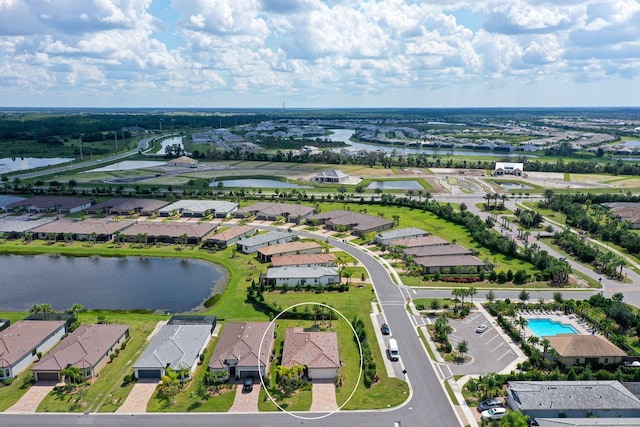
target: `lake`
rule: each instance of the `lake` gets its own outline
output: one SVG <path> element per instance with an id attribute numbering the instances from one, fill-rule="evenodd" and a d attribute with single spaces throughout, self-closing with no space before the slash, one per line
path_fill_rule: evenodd
<path id="1" fill-rule="evenodd" d="M 370 183 L 367 187 L 367 189 L 377 189 L 379 188 L 385 190 L 424 190 L 424 188 L 418 181 L 410 180 L 394 180 L 390 181 L 374 181 Z"/>
<path id="2" fill-rule="evenodd" d="M 310 186 L 306 186 L 293 183 L 284 182 L 270 179 L 261 179 L 243 178 L 241 179 L 234 179 L 213 181 L 209 186 L 212 187 L 217 188 L 219 183 L 223 183 L 223 188 L 294 188 L 298 189 L 303 188 L 311 188 Z"/>
<path id="3" fill-rule="evenodd" d="M 44 158 L 22 157 L 16 157 L 14 158 L 0 158 L 0 173 L 4 173 L 9 172 L 32 169 L 40 167 L 45 167 L 59 164 L 73 161 L 73 158 Z"/>
<path id="4" fill-rule="evenodd" d="M 519 153 L 497 153 L 489 151 L 483 151 L 463 150 L 448 148 L 441 148 L 437 149 L 431 148 L 411 148 L 398 145 L 371 144 L 367 143 L 350 141 L 351 136 L 356 132 L 352 129 L 328 129 L 334 133 L 326 137 L 333 141 L 340 141 L 345 143 L 352 149 L 370 151 L 381 151 L 389 153 L 394 151 L 400 154 L 427 154 L 432 155 L 436 154 L 440 155 L 471 156 L 502 157 L 502 158 L 511 157 L 530 157 L 534 158 L 538 156 Z M 339 152 L 341 148 L 337 148 L 332 150 Z"/>
<path id="5" fill-rule="evenodd" d="M 0 295 L 0 310 L 11 311 L 26 311 L 34 304 L 48 303 L 56 310 L 68 309 L 77 302 L 87 308 L 124 309 L 147 309 L 167 311 L 173 313 L 191 311 L 214 293 L 222 293 L 228 281 L 228 273 L 220 266 L 202 261 L 158 258 L 73 257 L 42 255 L 33 256 L 7 255 L 0 257 L 0 265 L 2 288 Z"/>

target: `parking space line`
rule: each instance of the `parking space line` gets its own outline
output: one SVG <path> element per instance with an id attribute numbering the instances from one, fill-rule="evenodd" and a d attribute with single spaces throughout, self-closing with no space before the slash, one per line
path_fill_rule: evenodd
<path id="1" fill-rule="evenodd" d="M 501 343 L 492 350 L 490 352 L 492 353 L 497 350 L 504 345 L 506 344 L 503 342 Z"/>
<path id="2" fill-rule="evenodd" d="M 508 355 L 508 354 L 513 352 L 510 348 L 508 351 L 501 356 L 496 359 L 499 360 L 503 358 L 504 356 Z"/>
<path id="3" fill-rule="evenodd" d="M 499 338 L 499 334 L 494 335 L 491 339 L 490 339 L 485 342 L 485 345 L 489 344 L 492 341 L 497 338 Z"/>
<path id="4" fill-rule="evenodd" d="M 483 317 L 484 316 L 480 313 L 476 313 L 476 314 L 462 321 L 463 324 L 468 324 L 472 322 L 479 317 Z"/>

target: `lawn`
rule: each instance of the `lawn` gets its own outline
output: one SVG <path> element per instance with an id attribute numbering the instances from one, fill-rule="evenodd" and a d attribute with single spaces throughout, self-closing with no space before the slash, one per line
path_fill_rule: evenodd
<path id="1" fill-rule="evenodd" d="M 205 392 L 203 381 L 205 372 L 207 371 L 209 362 L 217 343 L 218 338 L 214 337 L 205 350 L 205 356 L 203 361 L 195 370 L 192 380 L 184 384 L 183 388 L 175 397 L 172 403 L 160 397 L 156 391 L 148 403 L 147 412 L 227 412 L 231 407 L 234 401 L 236 392 L 236 384 L 221 384 L 217 390 Z M 223 333 L 221 329 L 218 333 Z"/>
<path id="2" fill-rule="evenodd" d="M 371 303 L 374 299 L 371 284 L 353 284 L 348 292 L 325 292 L 321 293 L 291 292 L 283 293 L 279 291 L 265 292 L 265 298 L 267 302 L 274 303 L 283 309 L 299 303 L 321 303 L 329 305 L 345 315 L 350 322 L 356 315 L 365 322 L 365 329 L 371 343 L 375 343 L 375 331 L 370 319 Z M 373 344 L 372 349 L 373 355 L 381 380 L 368 389 L 364 387 L 362 379 L 357 385 L 357 389 L 351 400 L 345 405 L 344 409 L 366 409 L 383 408 L 400 404 L 406 399 L 408 390 L 406 383 L 394 378 L 389 378 L 385 376 L 383 356 L 377 345 Z M 351 328 L 346 322 L 342 321 L 334 325 L 338 333 L 339 341 L 340 357 L 344 364 L 338 373 L 342 377 L 343 385 L 337 389 L 336 395 L 338 406 L 342 405 L 352 392 L 358 381 L 360 358 Z"/>
<path id="3" fill-rule="evenodd" d="M 85 324 L 92 324 L 97 322 L 97 315 L 105 315 L 105 320 L 118 324 L 128 324 L 130 328 L 130 337 L 125 347 L 112 362 L 108 363 L 93 381 L 90 387 L 86 387 L 86 391 L 74 394 L 51 392 L 41 403 L 38 408 L 38 412 L 82 412 L 86 411 L 113 412 L 119 407 L 126 398 L 132 387 L 123 387 L 123 377 L 132 372 L 131 366 L 146 346 L 146 340 L 158 321 L 169 320 L 167 316 L 147 314 L 125 313 L 119 313 L 108 311 L 89 311 L 80 314 L 80 321 Z"/>

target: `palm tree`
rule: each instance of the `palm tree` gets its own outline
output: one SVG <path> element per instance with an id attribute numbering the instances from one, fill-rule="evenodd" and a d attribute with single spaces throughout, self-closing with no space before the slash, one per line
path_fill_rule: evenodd
<path id="1" fill-rule="evenodd" d="M 540 338 L 534 335 L 530 335 L 532 336 L 528 337 L 527 342 L 533 346 L 537 345 L 540 341 Z"/>
<path id="2" fill-rule="evenodd" d="M 79 312 L 83 310 L 84 308 L 84 306 L 82 304 L 76 303 L 72 305 L 72 306 L 69 310 L 69 312 L 73 313 L 76 321 L 77 320 L 79 319 Z"/>
<path id="3" fill-rule="evenodd" d="M 9 233 L 7 232 L 0 232 L 0 243 L 4 244 L 5 243 L 6 243 L 9 236 Z"/>
<path id="4" fill-rule="evenodd" d="M 542 338 L 540 342 L 543 348 L 543 354 L 546 353 L 551 345 L 550 341 L 548 339 L 544 338 Z"/>
<path id="5" fill-rule="evenodd" d="M 186 246 L 188 241 L 189 235 L 186 233 L 185 233 L 180 236 L 180 240 L 185 248 Z"/>
<path id="6" fill-rule="evenodd" d="M 73 233 L 71 232 L 65 232 L 63 235 L 64 240 L 67 244 L 71 244 L 73 241 Z"/>
<path id="7" fill-rule="evenodd" d="M 40 305 L 41 310 L 43 313 L 45 319 L 48 319 L 48 313 L 52 311 L 52 308 L 50 304 L 46 303 Z"/>
<path id="8" fill-rule="evenodd" d="M 525 335 L 525 327 L 527 326 L 528 322 L 529 321 L 525 318 L 521 316 L 514 322 L 520 327 L 522 334 L 523 338 Z"/>
<path id="9" fill-rule="evenodd" d="M 471 303 L 473 303 L 473 296 L 477 294 L 477 290 L 475 287 L 471 287 L 467 289 L 467 294 L 471 299 Z"/>
<path id="10" fill-rule="evenodd" d="M 75 385 L 81 383 L 84 379 L 84 377 L 81 369 L 75 366 L 69 365 L 60 371 L 60 373 L 66 383 Z"/>
<path id="11" fill-rule="evenodd" d="M 461 360 L 463 357 L 464 359 L 464 354 L 468 352 L 469 350 L 467 341 L 463 340 L 464 341 L 460 341 L 457 346 L 457 351 L 459 352 Z"/>

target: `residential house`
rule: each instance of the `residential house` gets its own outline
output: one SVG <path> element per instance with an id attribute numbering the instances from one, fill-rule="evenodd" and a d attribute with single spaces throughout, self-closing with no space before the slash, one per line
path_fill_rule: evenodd
<path id="1" fill-rule="evenodd" d="M 337 375 L 340 364 L 337 335 L 335 332 L 306 332 L 302 327 L 286 328 L 283 351 L 282 365 L 287 367 L 302 366 L 305 368 L 305 374 L 309 380 L 330 379 L 334 379 Z"/>
<path id="2" fill-rule="evenodd" d="M 449 244 L 445 245 L 438 245 L 418 247 L 410 248 L 403 250 L 403 256 L 417 258 L 421 257 L 444 256 L 475 255 L 475 252 L 456 244 Z"/>
<path id="3" fill-rule="evenodd" d="M 604 337 L 600 335 L 564 334 L 558 334 L 560 335 L 544 337 L 550 342 L 551 346 L 558 354 L 557 360 L 565 366 L 571 366 L 591 364 L 593 368 L 602 365 L 609 365 L 620 364 L 627 354 Z"/>
<path id="4" fill-rule="evenodd" d="M 349 181 L 349 175 L 348 175 L 337 169 L 332 169 L 320 172 L 314 176 L 313 181 L 320 183 L 343 183 Z"/>
<path id="5" fill-rule="evenodd" d="M 76 330 L 66 337 L 48 354 L 31 368 L 36 381 L 44 380 L 55 381 L 60 381 L 64 379 L 60 372 L 69 366 L 73 366 L 80 369 L 84 378 L 91 378 L 97 375 L 110 359 L 109 355 L 115 352 L 129 337 L 129 325 L 96 324 L 92 325 L 80 325 Z"/>
<path id="6" fill-rule="evenodd" d="M 318 254 L 322 253 L 322 246 L 318 243 L 311 241 L 301 242 L 303 241 L 293 241 L 285 243 L 272 245 L 263 247 L 257 250 L 258 259 L 263 262 L 270 262 L 272 257 L 277 256 L 301 254 Z"/>
<path id="7" fill-rule="evenodd" d="M 168 205 L 170 203 L 162 200 L 148 199 L 126 198 L 114 198 L 109 200 L 96 204 L 87 209 L 87 214 L 92 215 L 108 214 L 111 215 L 129 215 L 133 214 L 144 215 L 150 215 L 163 207 Z"/>
<path id="8" fill-rule="evenodd" d="M 442 238 L 435 236 L 429 235 L 431 236 L 418 237 L 404 238 L 390 241 L 390 245 L 393 250 L 402 249 L 414 248 L 419 247 L 437 245 L 443 245 L 450 244 L 450 242 Z"/>
<path id="9" fill-rule="evenodd" d="M 112 240 L 116 232 L 121 231 L 133 225 L 133 221 L 114 221 L 94 219 L 79 220 L 61 219 L 32 229 L 35 238 L 45 240 L 51 235 L 55 235 L 55 240 L 64 240 L 64 235 L 68 233 L 72 234 L 71 240 L 79 241 L 86 240 L 95 232 L 95 241 L 106 242 Z"/>
<path id="10" fill-rule="evenodd" d="M 297 204 L 278 203 L 266 202 L 260 202 L 238 209 L 235 214 L 237 218 L 241 218 L 254 217 L 258 220 L 263 221 L 276 221 L 280 217 L 286 218 L 287 222 L 292 222 L 296 223 L 307 218 L 312 215 L 316 211 L 313 207 Z"/>
<path id="11" fill-rule="evenodd" d="M 383 246 L 388 246 L 392 241 L 401 239 L 410 238 L 424 237 L 429 235 L 429 233 L 421 229 L 414 227 L 410 227 L 408 228 L 404 228 L 386 231 L 378 234 L 375 237 L 375 242 Z"/>
<path id="12" fill-rule="evenodd" d="M 162 243 L 171 244 L 181 243 L 186 244 L 197 245 L 201 243 L 203 238 L 213 231 L 218 225 L 207 222 L 198 223 L 184 222 L 167 222 L 165 223 L 146 221 L 133 224 L 122 231 L 127 242 L 138 242 L 142 239 L 150 244 Z M 186 235 L 187 241 L 183 243 L 182 238 Z"/>
<path id="13" fill-rule="evenodd" d="M 85 210 L 91 206 L 91 200 L 77 197 L 63 196 L 38 196 L 14 202 L 6 206 L 6 210 L 9 212 L 47 213 L 70 214 Z"/>
<path id="14" fill-rule="evenodd" d="M 321 253 L 317 254 L 308 254 L 294 255 L 274 256 L 270 259 L 273 267 L 306 267 L 321 266 L 332 267 L 336 265 L 336 256 L 330 253 Z"/>
<path id="15" fill-rule="evenodd" d="M 173 316 L 167 324 L 163 326 L 133 366 L 135 377 L 139 379 L 146 378 L 159 379 L 166 374 L 166 369 L 170 368 L 175 371 L 188 371 L 188 377 L 192 374 L 197 366 L 200 354 L 204 352 L 209 342 L 216 323 L 215 317 L 209 316 Z"/>
<path id="16" fill-rule="evenodd" d="M 270 286 L 281 287 L 285 285 L 292 287 L 300 285 L 305 286 L 309 285 L 314 287 L 331 285 L 340 283 L 340 275 L 337 267 L 312 266 L 314 267 L 270 267 L 267 271 L 261 278 Z"/>
<path id="17" fill-rule="evenodd" d="M 539 427 L 640 427 L 640 418 L 538 418 L 536 420 L 536 425 Z"/>
<path id="18" fill-rule="evenodd" d="M 294 234 L 288 232 L 272 231 L 265 234 L 259 234 L 236 242 L 237 249 L 241 252 L 247 254 L 256 253 L 258 249 L 271 245 L 284 243 L 292 241 L 298 237 Z"/>
<path id="19" fill-rule="evenodd" d="M 486 263 L 474 256 L 468 255 L 444 255 L 442 256 L 438 256 L 418 257 L 414 258 L 414 263 L 419 266 L 421 266 L 425 274 L 432 274 L 437 271 L 441 273 L 451 273 L 455 272 L 459 269 L 464 273 L 476 273 L 487 268 Z"/>
<path id="20" fill-rule="evenodd" d="M 13 378 L 29 367 L 29 365 L 38 359 L 38 354 L 43 354 L 50 350 L 62 338 L 65 333 L 66 327 L 66 321 L 22 320 L 11 325 L 6 329 L 0 332 L 0 380 Z"/>
<path id="21" fill-rule="evenodd" d="M 224 327 L 208 366 L 210 371 L 218 371 L 224 374 L 224 379 L 231 379 L 238 380 L 248 377 L 259 378 L 268 374 L 269 365 L 274 339 L 274 323 L 266 322 L 227 322 Z"/>
<path id="22" fill-rule="evenodd" d="M 338 210 L 317 214 L 309 218 L 310 221 L 317 221 L 325 226 L 328 230 L 350 230 L 353 234 L 361 236 L 371 232 L 376 232 L 392 228 L 394 224 L 393 221 L 380 217 L 348 211 Z"/>
<path id="23" fill-rule="evenodd" d="M 618 381 L 509 381 L 507 391 L 507 403 L 512 409 L 520 411 L 535 420 L 539 417 L 544 418 L 585 418 L 589 417 L 608 418 L 640 417 L 640 400 Z"/>
<path id="24" fill-rule="evenodd" d="M 19 238 L 24 233 L 29 232 L 36 228 L 51 222 L 56 221 L 56 217 L 49 217 L 51 216 L 43 217 L 21 216 L 2 216 L 0 219 L 0 233 L 7 233 L 7 238 L 12 239 Z"/>
<path id="25" fill-rule="evenodd" d="M 222 232 L 211 234 L 204 238 L 203 245 L 207 247 L 217 247 L 221 249 L 225 248 L 241 239 L 249 237 L 255 234 L 257 230 L 249 226 L 234 226 Z"/>
<path id="26" fill-rule="evenodd" d="M 171 160 L 167 162 L 168 165 L 173 166 L 180 167 L 197 168 L 198 162 L 198 161 L 192 158 L 186 156 L 182 156 Z"/>
<path id="27" fill-rule="evenodd" d="M 235 213 L 239 206 L 237 203 L 224 201 L 212 200 L 181 200 L 163 207 L 157 211 L 161 217 L 169 217 L 175 214 L 185 217 L 204 217 L 212 214 L 216 218 L 224 218 Z"/>
<path id="28" fill-rule="evenodd" d="M 19 202 L 25 200 L 25 199 L 26 198 L 22 197 L 7 195 L 0 195 L 0 212 L 4 212 L 5 211 L 7 206 L 11 204 Z"/>
<path id="29" fill-rule="evenodd" d="M 508 175 L 519 176 L 523 176 L 524 163 L 500 162 L 496 162 L 494 170 L 492 173 L 493 176 L 499 176 Z"/>

